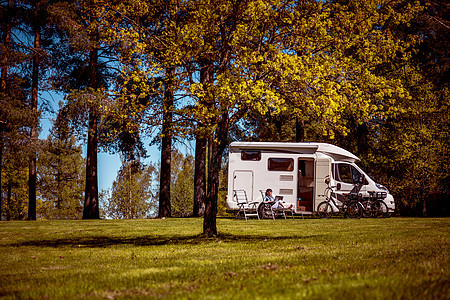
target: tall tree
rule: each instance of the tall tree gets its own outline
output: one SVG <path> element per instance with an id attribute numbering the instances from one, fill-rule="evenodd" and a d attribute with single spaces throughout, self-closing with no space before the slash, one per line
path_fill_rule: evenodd
<path id="1" fill-rule="evenodd" d="M 89 107 L 88 136 L 86 168 L 86 177 L 85 198 L 83 214 L 83 219 L 96 219 L 100 218 L 98 192 L 98 165 L 97 161 L 98 141 L 98 119 L 99 117 L 96 105 L 92 105 Z M 89 53 L 89 87 L 94 91 L 98 89 L 97 80 L 98 47 L 95 44 Z M 96 40 L 95 35 L 93 40 Z"/>
<path id="2" fill-rule="evenodd" d="M 201 123 L 198 123 L 196 128 L 195 159 L 194 182 L 194 197 L 193 216 L 196 217 L 203 216 L 205 209 L 206 187 L 206 173 L 207 141 L 206 131 Z M 214 73 L 213 65 L 210 58 L 207 57 L 200 60 L 198 63 L 200 75 L 200 83 L 203 85 L 209 85 L 213 82 L 214 76 L 213 71 Z M 211 38 L 204 37 L 209 40 Z"/>
<path id="3" fill-rule="evenodd" d="M 146 166 L 138 161 L 124 161 L 124 162 L 113 184 L 111 197 L 107 201 L 106 208 L 106 214 L 110 217 L 120 219 L 132 219 L 149 217 L 154 210 L 156 198 L 152 190 L 152 185 L 154 184 L 155 174 L 155 168 L 152 166 Z"/>
<path id="4" fill-rule="evenodd" d="M 416 3 L 405 3 L 401 1 L 329 1 L 307 1 L 281 0 L 268 3 L 258 0 L 241 1 L 237 2 L 224 0 L 215 3 L 199 0 L 182 3 L 178 16 L 183 16 L 183 22 L 176 22 L 141 2 L 130 2 L 124 7 L 117 7 L 113 10 L 126 20 L 128 25 L 120 24 L 120 32 L 115 38 L 123 40 L 123 63 L 136 62 L 128 65 L 128 80 L 148 95 L 161 71 L 170 66 L 176 66 L 176 88 L 177 94 L 190 97 L 176 113 L 191 128 L 202 128 L 201 138 L 207 137 L 209 153 L 205 207 L 203 230 L 206 235 L 217 234 L 216 221 L 219 172 L 223 153 L 229 143 L 229 131 L 243 122 L 250 112 L 277 114 L 289 110 L 290 120 L 315 120 L 314 126 L 325 138 L 332 139 L 338 134 L 347 135 L 354 124 L 362 125 L 375 118 L 384 119 L 396 113 L 395 102 L 407 98 L 408 94 L 401 82 L 376 71 L 403 53 L 408 53 L 410 41 L 396 39 L 390 24 L 406 24 L 420 9 Z M 201 70 L 211 70 L 211 81 L 197 80 Z M 150 21 L 142 23 L 143 13 Z M 344 113 L 351 118 L 341 118 Z"/>
<path id="5" fill-rule="evenodd" d="M 108 71 L 113 69 L 107 67 L 107 61 L 104 57 L 100 58 L 101 55 L 108 55 L 108 49 L 102 44 L 101 34 L 108 34 L 99 29 L 99 14 L 98 8 L 102 5 L 97 1 L 86 1 L 73 3 L 59 2 L 54 4 L 49 11 L 61 32 L 61 39 L 67 42 L 66 52 L 60 55 L 66 60 L 66 64 L 59 64 L 62 79 L 56 81 L 63 90 L 70 91 L 66 103 L 67 108 L 63 112 L 72 119 L 73 126 L 77 127 L 81 131 L 87 126 L 87 146 L 85 200 L 83 214 L 83 219 L 94 219 L 99 218 L 98 179 L 97 156 L 99 141 L 99 125 L 102 108 L 102 103 L 105 99 L 105 89 L 108 84 Z"/>
<path id="6" fill-rule="evenodd" d="M 182 3 L 178 1 L 155 1 L 150 4 L 137 1 L 126 1 L 118 5 L 111 3 L 108 7 L 108 11 L 114 13 L 105 15 L 102 21 L 106 24 L 113 24 L 117 30 L 116 35 L 106 38 L 107 42 L 121 41 L 115 45 L 121 62 L 121 77 L 118 81 L 118 91 L 115 106 L 125 108 L 126 114 L 122 109 L 115 118 L 137 119 L 141 118 L 137 124 L 144 126 L 161 128 L 161 132 L 158 136 L 161 143 L 161 157 L 159 216 L 166 217 L 171 216 L 170 185 L 170 173 L 172 140 L 175 130 L 173 115 L 176 97 L 179 72 L 177 59 L 168 57 L 166 53 L 167 45 L 177 39 L 177 30 L 183 17 Z"/>
<path id="7" fill-rule="evenodd" d="M 204 228 L 206 234 L 216 234 L 215 214 L 217 207 L 218 169 L 223 151 L 227 144 L 227 135 L 231 126 L 237 124 L 251 109 L 263 114 L 272 109 L 276 112 L 282 110 L 285 103 L 308 115 L 320 116 L 324 134 L 332 138 L 338 132 L 348 132 L 351 125 L 341 122 L 340 115 L 345 108 L 353 114 L 360 123 L 376 114 L 385 117 L 394 111 L 392 106 L 385 111 L 380 109 L 381 103 L 391 103 L 392 98 L 400 99 L 408 96 L 401 83 L 395 80 L 390 80 L 373 72 L 378 65 L 385 63 L 398 51 L 408 51 L 408 41 L 395 40 L 384 24 L 391 18 L 398 23 L 407 23 L 420 8 L 414 5 L 398 6 L 392 0 L 381 5 L 376 1 L 360 5 L 356 2 L 351 2 L 355 7 L 351 9 L 339 3 L 286 1 L 272 2 L 270 6 L 260 1 L 238 2 L 222 6 L 208 7 L 210 14 L 201 9 L 208 6 L 202 2 L 198 11 L 202 11 L 199 29 L 194 34 L 205 34 L 201 30 L 210 29 L 209 24 L 217 24 L 217 44 L 202 46 L 211 49 L 216 49 L 220 55 L 216 61 L 215 88 L 207 90 L 201 85 L 190 86 L 194 97 L 209 95 L 214 100 L 209 102 L 208 113 L 204 113 L 205 106 L 197 105 L 196 119 L 208 125 L 212 139 L 208 176 L 208 184 Z M 190 31 L 189 40 L 195 40 Z M 206 52 L 199 46 L 200 51 Z"/>
<path id="8" fill-rule="evenodd" d="M 38 170 L 38 190 L 42 204 L 38 206 L 38 211 L 41 218 L 46 219 L 82 219 L 84 186 L 84 173 L 85 161 L 82 156 L 82 151 L 81 146 L 77 145 L 77 141 L 70 128 L 68 120 L 59 115 L 55 121 L 49 135 L 46 140 L 41 141 L 41 147 L 39 147 L 39 157 L 37 166 Z"/>
<path id="9" fill-rule="evenodd" d="M 164 87 L 165 91 L 163 99 L 163 118 L 162 129 L 161 160 L 160 183 L 160 191 L 159 195 L 160 199 L 159 204 L 159 210 L 158 217 L 170 217 L 171 215 L 170 186 L 171 188 L 171 163 L 172 141 L 172 121 L 172 114 L 174 102 L 174 98 L 173 83 L 175 70 L 174 66 L 166 68 L 165 81 L 165 85 Z"/>
<path id="10" fill-rule="evenodd" d="M 34 50 L 32 62 L 32 77 L 31 100 L 31 109 L 37 116 L 38 112 L 38 100 L 39 78 L 39 74 L 41 38 L 41 30 L 42 8 L 45 4 L 44 1 L 35 1 L 33 9 L 32 25 L 34 32 Z M 36 162 L 36 146 L 38 135 L 38 131 L 37 129 L 38 123 L 34 122 L 30 129 L 30 146 L 31 152 L 29 160 L 29 196 L 28 219 L 31 220 L 36 220 L 36 177 L 37 179 Z"/>
<path id="11" fill-rule="evenodd" d="M 1 32 L 2 36 L 2 41 L 0 55 L 1 59 L 0 100 L 1 141 L 2 153 L 1 163 L 2 187 L 7 185 L 7 197 L 6 204 L 8 217 L 12 216 L 10 208 L 14 199 L 22 203 L 23 198 L 16 195 L 22 195 L 23 187 L 17 184 L 22 183 L 23 167 L 26 163 L 29 152 L 30 128 L 37 123 L 37 114 L 31 112 L 29 99 L 31 94 L 30 90 L 29 61 L 27 54 L 33 50 L 33 46 L 28 44 L 29 20 L 26 16 L 30 12 L 29 7 L 22 6 L 23 3 L 16 3 L 12 1 L 3 1 L 1 7 L 1 24 L 5 30 Z M 22 218 L 22 212 L 27 213 L 26 209 L 22 210 L 21 206 L 19 217 Z M 8 174 L 4 174 L 3 170 L 8 170 Z"/>
<path id="12" fill-rule="evenodd" d="M 2 98 L 6 95 L 7 89 L 7 81 L 8 69 L 9 65 L 8 58 L 11 36 L 11 23 L 10 18 L 11 14 L 10 11 L 13 4 L 13 0 L 8 0 L 7 4 L 1 6 L 1 17 L 2 23 L 4 28 L 2 48 L 1 66 L 0 87 L 0 93 Z M 0 219 L 1 221 L 3 202 L 2 176 L 3 166 L 3 153 L 4 141 L 3 132 L 8 130 L 7 127 L 7 122 L 2 116 L 0 127 Z"/>

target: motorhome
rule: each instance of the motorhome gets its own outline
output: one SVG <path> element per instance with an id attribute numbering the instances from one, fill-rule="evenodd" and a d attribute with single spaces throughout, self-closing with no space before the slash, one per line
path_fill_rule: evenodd
<path id="1" fill-rule="evenodd" d="M 272 142 L 234 142 L 229 145 L 228 183 L 227 204 L 229 210 L 239 210 L 233 195 L 235 190 L 245 190 L 249 201 L 263 202 L 264 190 L 271 188 L 274 195 L 281 196 L 288 207 L 292 204 L 296 213 L 311 214 L 315 213 L 320 202 L 325 200 L 324 192 L 327 186 L 325 180 L 328 176 L 331 180 L 329 184 L 334 187 L 335 193 L 339 196 L 348 193 L 362 178 L 363 184 L 359 192 L 364 197 L 368 197 L 370 192 L 383 192 L 385 196 L 384 201 L 392 213 L 395 209 L 395 200 L 385 187 L 373 181 L 356 163 L 360 159 L 348 151 L 337 146 L 325 143 L 294 143 Z"/>

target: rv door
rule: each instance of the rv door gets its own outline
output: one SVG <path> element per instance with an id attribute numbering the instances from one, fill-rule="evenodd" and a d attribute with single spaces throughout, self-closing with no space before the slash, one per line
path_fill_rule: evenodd
<path id="1" fill-rule="evenodd" d="M 253 171 L 249 170 L 236 170 L 235 172 L 234 170 L 233 183 L 233 190 L 245 190 L 249 201 L 253 201 L 253 184 L 254 176 Z"/>
<path id="2" fill-rule="evenodd" d="M 315 185 L 316 186 L 315 193 L 315 202 L 313 206 L 316 210 L 319 203 L 325 200 L 324 192 L 328 185 L 325 183 L 325 179 L 327 176 L 331 176 L 331 158 L 324 155 L 318 155 L 316 159 Z"/>

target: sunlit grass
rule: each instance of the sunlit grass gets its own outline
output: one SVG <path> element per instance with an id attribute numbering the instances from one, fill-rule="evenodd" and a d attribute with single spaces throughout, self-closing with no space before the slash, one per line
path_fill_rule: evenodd
<path id="1" fill-rule="evenodd" d="M 248 220 L 217 219 L 219 234 L 216 238 L 202 237 L 202 219 L 60 221 L 0 222 L 0 297 L 6 299 L 41 298 L 107 298 L 111 299 L 140 298 L 195 299 L 199 298 L 246 299 L 449 299 L 449 254 L 450 220 L 446 219 L 389 218 L 352 220 L 348 219 L 262 220 Z"/>

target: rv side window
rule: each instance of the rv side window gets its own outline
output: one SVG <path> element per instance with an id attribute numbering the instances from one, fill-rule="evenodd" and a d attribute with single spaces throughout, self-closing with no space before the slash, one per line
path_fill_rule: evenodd
<path id="1" fill-rule="evenodd" d="M 268 161 L 268 170 L 271 171 L 293 171 L 294 167 L 294 159 L 290 158 L 269 158 Z"/>
<path id="2" fill-rule="evenodd" d="M 259 161 L 261 160 L 261 152 L 259 151 L 242 151 L 241 154 L 241 160 Z"/>

